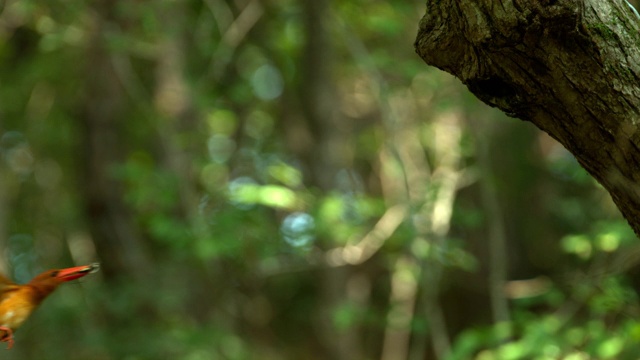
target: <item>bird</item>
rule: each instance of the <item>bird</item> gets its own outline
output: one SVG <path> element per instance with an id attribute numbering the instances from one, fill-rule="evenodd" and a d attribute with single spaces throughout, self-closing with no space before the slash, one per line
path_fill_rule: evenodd
<path id="1" fill-rule="evenodd" d="M 60 284 L 83 277 L 88 274 L 98 271 L 99 267 L 98 262 L 88 265 L 59 269 L 54 269 L 46 271 L 36 276 L 29 282 L 23 285 L 19 285 L 13 282 L 3 275 L 0 275 L 0 333 L 4 332 L 0 338 L 0 342 L 8 342 L 7 349 L 11 349 L 14 344 L 14 339 L 13 334 L 47 296 L 51 294 Z"/>

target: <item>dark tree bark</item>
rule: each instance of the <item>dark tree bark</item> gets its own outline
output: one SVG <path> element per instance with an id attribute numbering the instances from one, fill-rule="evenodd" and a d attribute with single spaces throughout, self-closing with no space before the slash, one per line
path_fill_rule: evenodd
<path id="1" fill-rule="evenodd" d="M 96 2 L 96 9 L 100 10 L 101 17 L 96 18 L 96 30 L 87 54 L 88 62 L 85 105 L 79 118 L 82 128 L 84 142 L 80 153 L 83 172 L 78 182 L 85 199 L 85 209 L 91 233 L 102 262 L 103 271 L 108 280 L 125 277 L 135 279 L 141 282 L 145 280 L 150 261 L 143 239 L 136 226 L 132 215 L 124 201 L 123 192 L 119 183 L 109 174 L 114 164 L 122 163 L 122 149 L 124 142 L 122 128 L 127 120 L 124 116 L 124 94 L 106 47 L 105 39 L 102 32 L 110 21 L 115 21 L 114 8 L 108 1 Z"/>
<path id="2" fill-rule="evenodd" d="M 616 204 L 636 233 L 640 235 L 640 94 L 640 17 L 625 0 L 442 0 L 428 1 L 426 13 L 420 22 L 415 48 L 424 61 L 456 76 L 483 102 L 499 108 L 511 116 L 531 122 L 557 140 L 573 154 L 584 168 L 608 190 Z"/>
<path id="3" fill-rule="evenodd" d="M 334 63 L 332 39 L 328 30 L 331 17 L 331 1 L 327 0 L 301 0 L 304 11 L 304 33 L 306 37 L 306 45 L 303 51 L 299 95 L 306 127 L 311 141 L 300 154 L 308 170 L 310 183 L 326 191 L 336 188 L 339 171 L 351 163 L 348 149 L 344 147 L 349 143 L 349 128 L 340 125 L 346 123 L 335 106 L 338 102 L 336 98 L 337 91 L 332 75 Z M 329 358 L 339 360 L 358 359 L 363 358 L 358 329 L 354 329 L 345 332 L 337 331 L 332 318 L 331 313 L 343 303 L 349 301 L 347 292 L 348 282 L 351 276 L 348 267 L 338 267 L 320 272 L 318 281 L 323 311 L 312 321 L 317 321 L 319 334 Z M 294 140 L 295 134 L 289 130 L 289 139 Z"/>

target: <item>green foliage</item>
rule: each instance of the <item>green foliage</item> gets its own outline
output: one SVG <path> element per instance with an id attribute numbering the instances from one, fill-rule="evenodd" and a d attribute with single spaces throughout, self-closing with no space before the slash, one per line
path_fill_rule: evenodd
<path id="1" fill-rule="evenodd" d="M 384 351 L 399 351 L 417 359 L 431 358 L 437 336 L 451 336 L 451 359 L 635 359 L 639 351 L 638 298 L 632 272 L 635 237 L 604 192 L 567 152 L 548 138 L 477 103 L 455 79 L 437 69 L 425 67 L 411 48 L 423 2 L 385 1 L 306 2 L 214 1 L 89 2 L 57 1 L 14 1 L 3 6 L 0 36 L 0 164 L 0 241 L 13 278 L 25 283 L 38 269 L 100 259 L 107 270 L 72 286 L 62 286 L 18 332 L 16 348 L 6 359 L 378 359 Z M 503 280 L 491 275 L 497 232 L 505 237 L 507 283 L 525 278 L 544 279 L 542 289 L 525 282 L 524 291 L 508 295 L 510 321 L 493 325 L 490 287 Z M 487 201 L 481 181 L 496 187 L 495 196 Z M 449 327 L 446 335 L 431 316 L 435 311 Z M 482 163 L 479 148 L 486 150 L 489 164 Z"/>
<path id="2" fill-rule="evenodd" d="M 635 240 L 635 236 L 627 224 L 621 220 L 613 221 L 601 222 L 595 225 L 591 234 L 585 233 L 569 235 L 565 236 L 561 241 L 561 246 L 565 252 L 575 255 L 579 258 L 585 260 L 590 259 L 597 254 L 610 253 L 617 251 L 622 248 L 631 246 Z"/>
<path id="3" fill-rule="evenodd" d="M 638 328 L 640 322 L 625 315 L 626 308 L 631 304 L 638 305 L 635 296 L 631 299 L 621 297 L 619 292 L 623 291 L 619 284 L 601 286 L 601 292 L 590 294 L 588 299 L 576 299 L 582 296 L 570 295 L 558 306 L 551 295 L 558 290 L 551 290 L 548 295 L 543 295 L 535 302 L 528 301 L 524 304 L 515 308 L 514 320 L 509 326 L 516 330 L 509 336 L 501 335 L 500 327 L 507 324 L 469 330 L 462 334 L 455 346 L 451 359 L 572 359 L 576 358 L 619 359 L 634 359 L 640 349 L 637 345 Z M 560 311 L 542 316 L 537 309 L 545 305 L 554 308 L 558 307 Z M 629 291 L 628 287 L 624 285 L 624 291 Z M 593 319 L 586 315 L 591 314 Z"/>
<path id="4" fill-rule="evenodd" d="M 637 345 L 640 323 L 634 316 L 640 304 L 637 294 L 626 277 L 611 272 L 598 276 L 582 276 L 578 279 L 571 279 L 566 283 L 559 281 L 541 294 L 516 300 L 513 304 L 512 312 L 513 320 L 509 323 L 467 330 L 457 340 L 450 359 L 634 359 L 640 349 Z M 627 225 L 617 220 L 597 223 L 592 228 L 591 235 L 586 233 L 565 236 L 561 242 L 562 249 L 584 262 L 599 258 L 624 246 L 629 247 L 634 236 Z M 505 325 L 514 330 L 506 335 L 499 329 Z M 550 313 L 547 309 L 557 309 Z"/>

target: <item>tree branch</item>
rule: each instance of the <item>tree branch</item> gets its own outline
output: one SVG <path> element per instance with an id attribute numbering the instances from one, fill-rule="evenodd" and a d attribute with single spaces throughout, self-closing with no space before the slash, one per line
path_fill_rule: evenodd
<path id="1" fill-rule="evenodd" d="M 564 145 L 577 159 L 581 165 L 605 187 L 636 233 L 640 234 L 640 132 L 640 37 L 638 19 L 625 0 L 434 0 L 428 2 L 426 13 L 420 22 L 415 48 L 424 61 L 456 76 L 482 101 L 513 116 L 533 123 Z"/>

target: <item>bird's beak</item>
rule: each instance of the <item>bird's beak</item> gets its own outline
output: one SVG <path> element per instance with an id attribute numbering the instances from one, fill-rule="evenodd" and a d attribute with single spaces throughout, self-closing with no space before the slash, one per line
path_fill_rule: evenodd
<path id="1" fill-rule="evenodd" d="M 99 263 L 92 263 L 94 264 L 63 269 L 58 270 L 57 274 L 55 276 L 59 279 L 63 281 L 71 281 L 82 277 L 90 273 L 93 273 L 99 270 Z"/>

